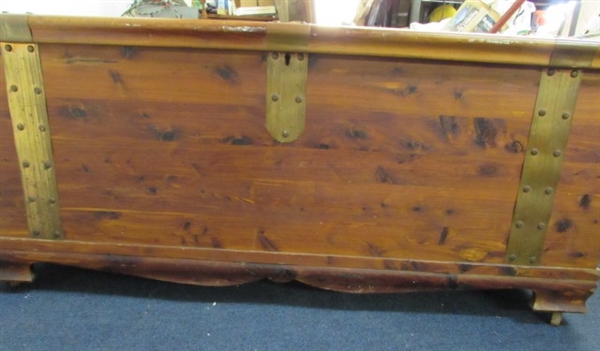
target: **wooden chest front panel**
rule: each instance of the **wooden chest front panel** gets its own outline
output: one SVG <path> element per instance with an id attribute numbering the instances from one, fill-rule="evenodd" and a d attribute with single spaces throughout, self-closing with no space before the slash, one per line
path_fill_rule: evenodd
<path id="1" fill-rule="evenodd" d="M 503 262 L 508 234 L 541 70 L 532 68 L 321 55 L 310 56 L 305 133 L 292 144 L 275 143 L 264 128 L 265 53 L 203 50 L 72 45 L 40 45 L 63 218 L 67 240 L 294 253 L 496 263 Z M 583 240 L 579 252 L 590 243 Z"/>
<path id="2" fill-rule="evenodd" d="M 392 292 L 443 288 L 532 289 L 536 295 L 534 310 L 582 312 L 598 281 L 600 198 L 600 77 L 597 47 L 583 43 L 476 36 L 471 37 L 352 28 L 331 29 L 305 25 L 195 21 L 54 18 L 29 15 L 14 19 L 16 56 L 7 57 L 13 46 L 3 46 L 0 64 L 41 69 L 44 84 L 38 75 L 5 73 L 0 81 L 8 90 L 0 88 L 0 281 L 31 281 L 30 264 L 51 262 L 200 285 L 231 285 L 267 278 L 282 282 L 296 280 L 327 289 L 356 292 Z M 23 152 L 34 160 L 34 172 L 23 171 L 28 197 L 23 196 L 20 169 L 29 167 Z M 289 70 L 274 79 L 288 56 L 296 61 Z M 303 78 L 304 62 L 308 66 L 305 92 Z M 294 111 L 284 118 L 272 111 Z M 35 216 L 47 208 L 51 216 Z"/>
<path id="3" fill-rule="evenodd" d="M 40 45 L 66 240 L 86 242 L 136 244 L 232 250 L 464 262 L 503 263 L 504 257 L 540 74 L 540 68 L 314 54 L 310 55 L 305 132 L 296 142 L 284 145 L 274 141 L 264 127 L 266 53 L 184 49 L 45 44 Z M 598 204 L 598 154 L 599 106 L 594 102 L 599 78 L 596 72 L 585 72 L 571 138 L 542 264 L 594 268 L 597 260 Z M 7 104 L 2 105 L 2 227 L 7 236 L 28 236 Z"/>

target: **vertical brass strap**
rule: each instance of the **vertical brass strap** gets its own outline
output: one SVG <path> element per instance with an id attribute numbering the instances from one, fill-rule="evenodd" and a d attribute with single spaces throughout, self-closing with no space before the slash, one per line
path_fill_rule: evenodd
<path id="1" fill-rule="evenodd" d="M 294 53 L 275 52 L 268 54 L 267 63 L 266 128 L 274 139 L 280 142 L 291 142 L 299 138 L 303 131 L 305 126 L 306 92 L 308 61 L 308 54 L 300 53 Z"/>
<path id="2" fill-rule="evenodd" d="M 267 61 L 266 123 L 267 129 L 273 138 L 280 142 L 292 142 L 299 138 L 305 128 L 306 93 L 308 74 L 308 43 L 310 35 L 310 26 L 295 24 L 270 23 L 267 28 L 267 35 L 270 43 L 276 43 L 281 50 L 285 50 L 289 47 L 290 51 L 272 52 L 268 54 Z M 298 48 L 304 49 L 298 53 Z"/>
<path id="3" fill-rule="evenodd" d="M 60 212 L 50 133 L 40 58 L 37 45 L 32 43 L 10 43 L 2 42 L 1 46 L 6 80 L 9 109 L 14 130 L 14 137 L 21 173 L 28 224 L 31 236 L 35 238 L 52 239 L 58 239 L 63 237 L 63 231 L 60 216 Z"/>
<path id="4" fill-rule="evenodd" d="M 513 264 L 526 265 L 536 265 L 540 262 L 558 183 L 560 179 L 561 171 L 582 74 L 579 70 L 563 69 L 549 69 L 542 74 L 530 131 L 525 160 L 506 253 L 505 262 Z"/>

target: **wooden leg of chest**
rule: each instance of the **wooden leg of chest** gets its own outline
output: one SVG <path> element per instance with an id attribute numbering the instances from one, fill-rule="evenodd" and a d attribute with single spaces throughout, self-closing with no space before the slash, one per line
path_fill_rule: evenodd
<path id="1" fill-rule="evenodd" d="M 546 290 L 533 290 L 534 296 L 532 303 L 533 311 L 550 312 L 550 325 L 559 326 L 562 321 L 562 313 L 564 312 L 585 313 L 587 309 L 585 305 L 586 300 L 590 297 L 594 290 L 582 290 L 575 289 L 571 290 L 554 291 Z"/>
<path id="2" fill-rule="evenodd" d="M 31 270 L 31 263 L 27 262 L 22 262 L 0 261 L 0 281 L 5 281 L 12 287 L 19 285 L 20 283 L 29 282 L 33 282 L 34 276 Z"/>
<path id="3" fill-rule="evenodd" d="M 562 320 L 562 313 L 560 312 L 553 312 L 551 316 L 550 324 L 554 326 L 558 326 L 561 324 Z"/>

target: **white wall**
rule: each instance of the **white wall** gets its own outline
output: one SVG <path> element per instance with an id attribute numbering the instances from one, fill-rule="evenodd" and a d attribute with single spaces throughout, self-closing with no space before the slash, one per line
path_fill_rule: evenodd
<path id="1" fill-rule="evenodd" d="M 31 13 L 45 15 L 67 15 L 90 16 L 100 16 L 119 17 L 133 2 L 133 0 L 0 0 L 0 12 L 17 13 Z"/>
<path id="2" fill-rule="evenodd" d="M 359 1 L 360 0 L 315 0 L 314 4 L 316 16 L 316 23 L 322 25 L 329 25 L 336 26 L 344 24 L 351 24 L 354 19 Z"/>
<path id="3" fill-rule="evenodd" d="M 594 19 L 597 19 L 600 14 L 600 0 L 581 0 L 581 7 L 580 14 L 578 20 L 576 29 L 575 36 L 579 36 L 584 34 L 584 32 Z M 594 29 L 593 27 L 588 29 Z"/>

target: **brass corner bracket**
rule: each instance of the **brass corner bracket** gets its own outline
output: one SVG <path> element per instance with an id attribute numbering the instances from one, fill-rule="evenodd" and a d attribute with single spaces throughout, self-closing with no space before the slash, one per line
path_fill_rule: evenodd
<path id="1" fill-rule="evenodd" d="M 47 239 L 58 239 L 63 238 L 64 234 L 62 227 L 50 133 L 43 79 L 40 58 L 37 45 L 32 43 L 1 42 L 2 58 L 3 58 L 9 109 L 12 122 L 15 144 L 21 173 L 28 227 L 32 238 Z"/>
<path id="2" fill-rule="evenodd" d="M 533 114 L 525 159 L 505 257 L 505 263 L 521 265 L 536 265 L 540 263 L 558 184 L 560 179 L 562 166 L 581 80 L 582 72 L 576 69 L 558 69 L 550 68 L 543 71 Z"/>
<path id="3" fill-rule="evenodd" d="M 13 14 L 0 14 L 0 42 L 32 42 L 33 40 L 31 31 L 28 23 L 28 19 L 29 15 Z"/>

